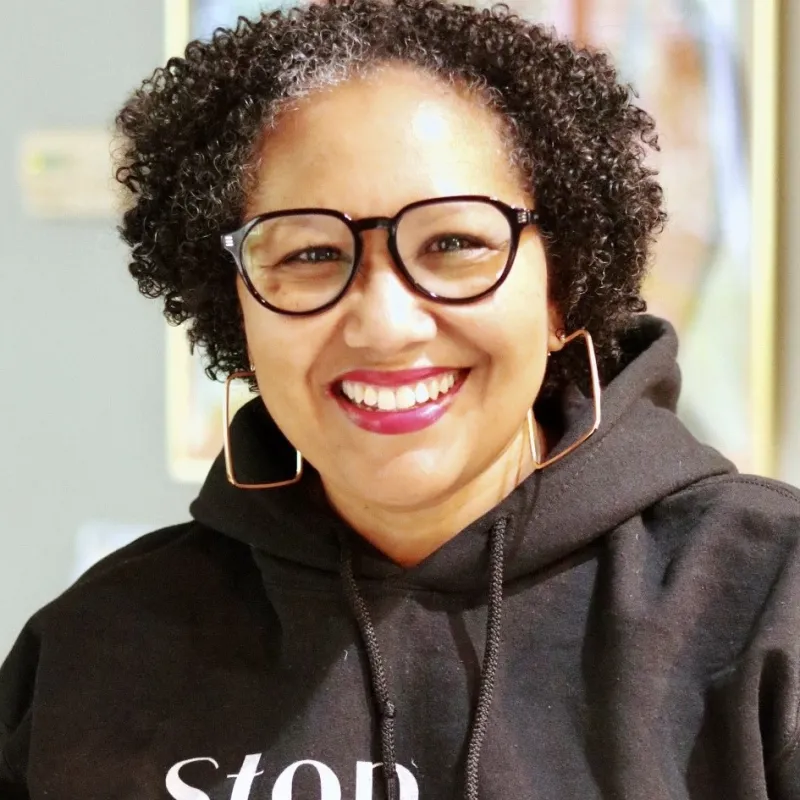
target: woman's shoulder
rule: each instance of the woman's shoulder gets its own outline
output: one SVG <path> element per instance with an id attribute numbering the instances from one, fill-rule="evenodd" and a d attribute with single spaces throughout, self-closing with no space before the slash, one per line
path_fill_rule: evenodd
<path id="1" fill-rule="evenodd" d="M 665 497 L 646 515 L 655 530 L 659 530 L 662 541 L 681 551 L 712 553 L 721 565 L 745 557 L 753 569 L 760 561 L 777 568 L 789 558 L 800 559 L 800 490 L 780 481 L 754 475 L 732 473 L 703 479 Z"/>
<path id="2" fill-rule="evenodd" d="M 218 536 L 204 527 L 191 520 L 156 530 L 141 536 L 99 560 L 85 571 L 64 594 L 78 593 L 93 585 L 128 577 L 133 578 L 169 567 L 177 560 L 182 561 L 200 548 L 206 550 Z"/>
<path id="3" fill-rule="evenodd" d="M 107 576 L 136 569 L 143 565 L 152 565 L 169 556 L 172 551 L 185 548 L 199 532 L 198 527 L 190 521 L 187 521 L 158 529 L 140 536 L 124 546 L 120 547 L 94 563 L 78 578 L 68 592 L 104 579 Z"/>
<path id="4" fill-rule="evenodd" d="M 745 515 L 748 520 L 758 519 L 789 523 L 800 524 L 800 489 L 778 480 L 748 474 L 731 473 L 703 479 L 666 498 L 665 503 L 691 511 L 697 514 L 711 511 L 724 516 L 736 516 Z"/>
<path id="5" fill-rule="evenodd" d="M 175 609 L 189 608 L 215 587 L 232 587 L 255 567 L 248 547 L 195 521 L 188 521 L 148 533 L 110 554 L 93 565 L 66 590 L 37 613 L 34 620 L 46 627 L 77 615 L 95 614 L 98 619 L 103 617 L 102 608 L 115 607 L 119 612 L 140 610 L 158 605 Z"/>

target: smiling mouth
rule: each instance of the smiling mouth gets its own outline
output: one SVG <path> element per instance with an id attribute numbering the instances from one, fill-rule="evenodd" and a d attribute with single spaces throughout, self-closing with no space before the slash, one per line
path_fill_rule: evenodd
<path id="1" fill-rule="evenodd" d="M 357 408 L 369 411 L 388 413 L 400 411 L 411 411 L 439 401 L 461 385 L 466 377 L 468 370 L 452 370 L 424 380 L 395 387 L 389 387 L 347 380 L 337 383 L 335 390 L 339 396 Z"/>

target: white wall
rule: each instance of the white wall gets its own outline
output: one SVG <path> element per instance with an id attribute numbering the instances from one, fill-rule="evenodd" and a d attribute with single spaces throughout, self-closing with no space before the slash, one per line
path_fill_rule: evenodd
<path id="1" fill-rule="evenodd" d="M 71 575 L 75 531 L 89 518 L 156 525 L 183 520 L 194 489 L 175 485 L 167 478 L 163 453 L 164 335 L 156 303 L 140 297 L 126 267 L 125 254 L 111 221 L 105 223 L 41 222 L 22 215 L 18 200 L 15 155 L 20 137 L 29 129 L 102 126 L 110 121 L 127 94 L 162 59 L 162 0 L 8 0 L 3 3 L 3 35 L 0 50 L 0 276 L 0 576 L 0 661 L 29 614 L 64 588 Z"/>

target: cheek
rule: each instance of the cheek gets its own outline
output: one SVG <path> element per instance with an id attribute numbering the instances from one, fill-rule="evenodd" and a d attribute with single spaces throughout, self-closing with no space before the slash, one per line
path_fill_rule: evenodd
<path id="1" fill-rule="evenodd" d="M 269 382 L 270 393 L 285 394 L 295 391 L 304 384 L 302 377 L 308 371 L 310 363 L 313 359 L 313 343 L 309 337 L 297 334 L 278 322 L 278 324 L 260 324 L 246 325 L 246 330 L 248 345 L 259 375 Z"/>
<path id="2" fill-rule="evenodd" d="M 268 321 L 249 319 L 245 314 L 245 325 L 248 343 L 257 374 L 259 393 L 267 411 L 290 442 L 303 452 L 306 444 L 304 433 L 314 415 L 308 377 L 310 356 L 307 350 L 308 338 L 300 335 L 294 335 L 282 319 Z"/>
<path id="3" fill-rule="evenodd" d="M 549 322 L 547 291 L 547 274 L 543 259 L 518 257 L 506 281 L 495 295 L 495 307 L 492 313 L 497 331 L 497 335 L 501 337 L 506 348 L 525 351 L 529 357 L 541 349 L 546 353 Z"/>
<path id="4" fill-rule="evenodd" d="M 309 403 L 309 390 L 314 369 L 326 351 L 331 326 L 322 317 L 294 318 L 273 313 L 256 303 L 243 298 L 242 308 L 248 349 L 260 379 L 260 393 L 270 411 L 281 416 Z"/>
<path id="5" fill-rule="evenodd" d="M 516 256 L 506 283 L 511 285 L 515 291 L 525 296 L 528 302 L 534 302 L 538 299 L 545 304 L 548 294 L 548 282 L 547 259 L 542 241 L 536 236 L 529 235 L 522 237 Z"/>

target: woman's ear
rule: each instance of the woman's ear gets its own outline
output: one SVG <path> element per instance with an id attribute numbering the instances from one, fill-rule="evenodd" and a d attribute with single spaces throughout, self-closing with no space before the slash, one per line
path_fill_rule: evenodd
<path id="1" fill-rule="evenodd" d="M 565 332 L 562 314 L 553 302 L 548 302 L 548 353 L 560 351 L 564 345 Z"/>

